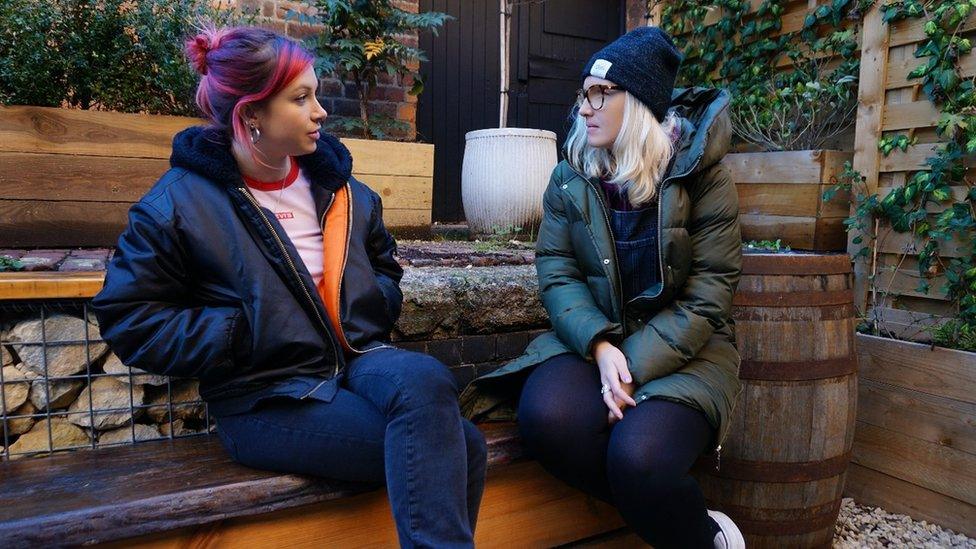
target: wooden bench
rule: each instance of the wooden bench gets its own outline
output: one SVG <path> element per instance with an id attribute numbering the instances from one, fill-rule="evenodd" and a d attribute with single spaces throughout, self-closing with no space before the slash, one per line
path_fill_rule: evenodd
<path id="1" fill-rule="evenodd" d="M 226 546 L 395 546 L 397 538 L 385 491 L 353 484 L 254 470 L 232 462 L 214 435 L 207 435 L 100 450 L 60 454 L 47 458 L 0 463 L 0 547 L 56 546 L 106 543 L 121 547 L 181 547 L 218 544 Z M 614 509 L 581 494 L 544 473 L 536 463 L 523 459 L 515 428 L 511 423 L 481 426 L 489 442 L 489 477 L 481 509 L 476 540 L 479 547 L 548 547 L 619 531 L 623 523 Z"/>
<path id="2" fill-rule="evenodd" d="M 102 246 L 114 246 L 126 223 L 127 211 L 168 168 L 173 135 L 187 127 L 201 124 L 202 120 L 191 118 L 22 106 L 0 107 L 0 248 Z M 407 233 L 430 230 L 434 148 L 428 144 L 344 139 L 354 158 L 354 175 L 381 195 L 384 200 L 384 219 L 390 227 Z"/>
<path id="3" fill-rule="evenodd" d="M 49 457 L 0 462 L 0 548 L 97 544 L 120 547 L 182 547 L 218 543 L 229 546 L 396 546 L 397 537 L 385 491 L 359 485 L 250 469 L 232 462 L 214 434 L 55 454 Z M 618 513 L 549 476 L 534 462 L 524 459 L 514 424 L 491 424 L 482 426 L 489 444 L 489 475 L 480 515 L 476 541 L 479 547 L 545 547 L 609 536 L 628 547 L 640 545 L 624 528 Z M 95 295 L 101 287 L 105 273 L 0 273 L 0 300 L 85 299 Z"/>

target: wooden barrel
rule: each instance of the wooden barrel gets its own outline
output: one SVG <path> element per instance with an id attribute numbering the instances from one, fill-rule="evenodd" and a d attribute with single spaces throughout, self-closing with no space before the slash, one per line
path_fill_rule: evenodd
<path id="1" fill-rule="evenodd" d="M 723 510 L 740 526 L 751 549 L 765 547 L 830 547 L 853 444 L 857 392 L 853 294 L 850 260 L 846 255 L 794 254 L 748 254 L 744 257 L 742 277 L 733 304 L 737 344 L 742 359 L 739 376 L 743 386 L 733 413 L 731 429 L 722 446 L 720 463 L 699 469 L 698 478 L 711 507 Z"/>

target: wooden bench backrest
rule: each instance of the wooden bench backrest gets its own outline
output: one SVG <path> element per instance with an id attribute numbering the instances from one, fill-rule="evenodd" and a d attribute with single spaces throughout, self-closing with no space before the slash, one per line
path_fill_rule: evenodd
<path id="1" fill-rule="evenodd" d="M 202 124 L 197 118 L 73 110 L 24 106 L 0 107 L 0 248 L 43 247 L 114 246 L 125 225 L 128 210 L 168 168 L 172 136 L 186 127 Z M 395 227 L 416 227 L 430 224 L 433 149 L 432 145 L 353 140 L 343 140 L 354 156 L 354 174 L 384 197 L 386 224 Z"/>

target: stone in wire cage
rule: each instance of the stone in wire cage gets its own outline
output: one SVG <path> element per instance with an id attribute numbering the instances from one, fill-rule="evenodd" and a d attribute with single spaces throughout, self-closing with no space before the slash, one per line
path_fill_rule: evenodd
<path id="1" fill-rule="evenodd" d="M 30 301 L 26 302 L 0 302 L 0 460 L 11 460 L 69 450 L 89 449 L 128 444 L 149 440 L 181 437 L 211 432 L 214 425 L 199 394 L 197 381 L 157 375 L 125 366 L 100 338 L 97 322 L 86 301 Z"/>

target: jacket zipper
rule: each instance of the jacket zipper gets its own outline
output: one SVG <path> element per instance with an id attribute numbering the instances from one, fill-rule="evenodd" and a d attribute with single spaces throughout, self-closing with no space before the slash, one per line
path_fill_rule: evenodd
<path id="1" fill-rule="evenodd" d="M 663 291 L 665 282 L 664 277 L 664 259 L 661 241 L 662 208 L 660 206 L 660 198 L 669 182 L 673 179 L 691 174 L 701 161 L 701 155 L 685 173 L 676 176 L 672 175 L 665 178 L 660 187 L 658 197 L 659 202 L 657 216 L 657 241 L 660 273 L 661 279 L 661 290 L 653 296 L 636 297 L 624 303 L 621 294 L 618 288 L 618 300 L 623 303 L 621 307 L 622 325 L 624 337 L 627 338 L 626 307 L 639 299 L 654 298 L 660 296 Z M 599 191 L 591 181 L 570 166 L 571 170 L 584 180 L 590 187 L 594 189 L 603 209 L 604 217 L 607 224 L 613 246 L 614 260 L 617 271 L 617 279 L 621 280 L 616 254 L 616 246 L 609 218 L 608 209 Z M 729 433 L 727 428 L 715 449 L 716 459 L 716 471 L 720 471 L 722 444 Z M 733 410 L 735 405 L 733 402 Z"/>
<path id="2" fill-rule="evenodd" d="M 569 166 L 573 172 L 587 183 L 587 185 L 593 189 L 601 205 L 608 232 L 611 239 L 611 252 L 616 273 L 618 303 L 622 303 L 622 291 L 619 287 L 622 279 L 619 269 L 619 264 L 616 253 L 616 244 L 612 229 L 607 207 L 599 191 L 588 178 L 582 175 L 571 166 Z M 625 304 L 621 308 L 621 324 L 626 338 Z M 607 275 L 611 274 L 607 269 Z"/>
<path id="3" fill-rule="evenodd" d="M 349 223 L 346 233 L 347 238 L 343 259 L 340 270 L 339 287 L 341 288 L 344 272 L 348 257 L 348 253 L 351 242 L 351 236 L 353 217 L 353 208 L 352 191 L 348 182 L 344 185 L 347 187 L 349 210 Z M 361 355 L 382 348 L 391 348 L 390 346 L 383 344 L 368 349 L 362 350 L 356 349 L 351 346 L 347 340 L 346 342 L 351 352 Z M 334 192 L 332 198 L 322 217 L 320 223 L 321 229 L 324 233 L 325 227 L 325 217 L 334 202 L 335 195 Z M 341 291 L 337 293 L 336 299 L 338 301 L 336 309 L 340 313 L 339 324 L 339 329 L 342 330 L 341 321 L 341 300 L 340 302 Z"/>
<path id="4" fill-rule="evenodd" d="M 311 305 L 317 319 L 326 332 L 330 332 L 324 320 L 319 313 L 315 303 L 305 284 L 302 280 L 284 244 L 263 212 L 256 200 L 247 189 L 243 187 L 237 188 L 255 208 L 268 229 L 274 237 L 292 273 L 302 288 L 306 297 Z M 333 376 L 338 375 L 340 362 L 336 347 L 338 342 L 333 342 L 333 353 L 335 360 L 335 367 L 333 372 Z"/>

